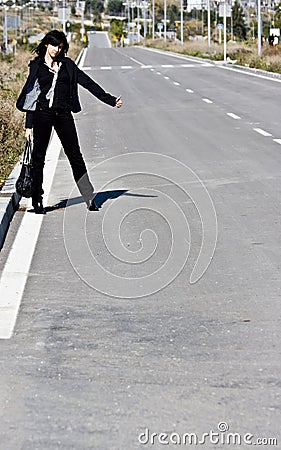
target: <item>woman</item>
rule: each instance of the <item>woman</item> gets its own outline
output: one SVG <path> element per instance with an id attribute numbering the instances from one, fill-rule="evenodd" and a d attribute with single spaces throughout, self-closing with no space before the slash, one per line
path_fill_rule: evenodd
<path id="1" fill-rule="evenodd" d="M 122 106 L 121 96 L 115 97 L 106 92 L 86 74 L 78 68 L 74 62 L 66 56 L 69 46 L 64 33 L 57 30 L 52 30 L 47 34 L 33 52 L 37 54 L 36 58 L 29 63 L 30 72 L 16 105 L 19 110 L 26 112 L 26 138 L 33 138 L 33 152 L 32 156 L 33 166 L 34 190 L 32 198 L 32 204 L 36 214 L 45 214 L 42 197 L 44 192 L 42 188 L 43 180 L 43 171 L 46 153 L 53 126 L 61 142 L 64 150 L 70 162 L 74 178 L 89 210 L 98 210 L 95 204 L 93 196 L 94 189 L 89 179 L 83 157 L 80 150 L 77 133 L 72 114 L 81 110 L 78 94 L 78 84 L 85 88 L 100 100 L 109 105 L 118 108 Z"/>

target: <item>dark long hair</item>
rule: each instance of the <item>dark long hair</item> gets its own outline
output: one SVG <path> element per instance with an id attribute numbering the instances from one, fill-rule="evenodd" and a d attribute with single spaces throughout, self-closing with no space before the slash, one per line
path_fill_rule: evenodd
<path id="1" fill-rule="evenodd" d="M 67 54 L 69 47 L 65 34 L 61 31 L 56 30 L 52 30 L 46 34 L 37 47 L 32 50 L 32 53 L 36 53 L 39 57 L 43 59 L 46 53 L 46 46 L 49 44 L 56 46 L 63 44 L 63 47 L 57 58 L 59 60 L 61 59 Z"/>

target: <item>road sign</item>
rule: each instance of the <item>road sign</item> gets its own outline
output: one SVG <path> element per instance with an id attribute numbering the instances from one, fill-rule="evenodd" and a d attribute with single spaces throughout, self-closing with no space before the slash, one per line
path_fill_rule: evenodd
<path id="1" fill-rule="evenodd" d="M 219 7 L 219 17 L 223 17 L 224 15 L 224 4 L 220 4 Z M 227 4 L 226 5 L 226 17 L 231 17 L 231 5 Z"/>
<path id="2" fill-rule="evenodd" d="M 70 20 L 70 7 L 59 7 L 58 10 L 58 21 L 62 22 Z"/>
<path id="3" fill-rule="evenodd" d="M 163 29 L 164 26 L 163 23 L 158 23 L 157 26 L 159 30 L 159 31 Z"/>
<path id="4" fill-rule="evenodd" d="M 270 35 L 273 35 L 271 34 L 278 36 L 280 36 L 280 29 L 278 28 L 270 28 Z"/>
<path id="5" fill-rule="evenodd" d="M 217 25 L 217 29 L 223 29 L 223 24 L 222 23 L 218 23 Z"/>

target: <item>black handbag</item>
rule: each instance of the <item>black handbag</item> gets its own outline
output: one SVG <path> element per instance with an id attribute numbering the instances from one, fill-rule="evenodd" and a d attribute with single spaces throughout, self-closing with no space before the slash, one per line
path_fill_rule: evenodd
<path id="1" fill-rule="evenodd" d="M 24 152 L 21 171 L 19 177 L 16 182 L 16 191 L 20 196 L 28 198 L 32 196 L 33 190 L 32 164 L 32 146 L 31 139 L 27 139 Z"/>

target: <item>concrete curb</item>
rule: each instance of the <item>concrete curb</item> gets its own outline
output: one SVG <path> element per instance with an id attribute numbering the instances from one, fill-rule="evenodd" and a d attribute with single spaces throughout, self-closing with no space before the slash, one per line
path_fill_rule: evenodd
<path id="1" fill-rule="evenodd" d="M 1 191 L 0 192 L 0 251 L 3 246 L 6 235 L 11 221 L 15 212 L 18 208 L 21 197 L 15 191 L 15 183 L 20 173 L 21 168 L 21 164 L 19 161 L 15 166 L 8 178 Z"/>
<path id="2" fill-rule="evenodd" d="M 22 197 L 16 193 L 15 188 L 15 184 L 18 177 L 20 173 L 21 167 L 21 163 L 19 160 L 14 167 L 8 178 L 5 183 L 0 192 L 0 251 L 2 249 L 8 229 L 15 212 L 18 208 Z M 76 60 L 76 63 L 79 64 L 83 55 L 85 49 L 83 48 L 80 53 Z"/>

